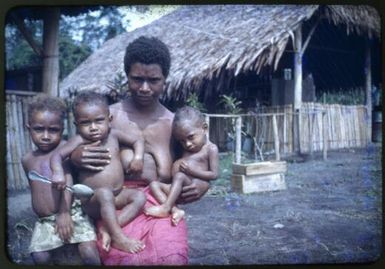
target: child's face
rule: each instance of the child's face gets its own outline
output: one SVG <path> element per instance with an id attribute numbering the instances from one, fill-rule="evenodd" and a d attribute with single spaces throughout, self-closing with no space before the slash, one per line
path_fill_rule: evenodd
<path id="1" fill-rule="evenodd" d="M 112 118 L 109 114 L 109 108 L 96 104 L 82 104 L 77 107 L 75 113 L 75 125 L 77 126 L 77 130 L 80 136 L 87 140 L 94 142 L 95 141 L 104 140 L 108 135 L 110 128 L 110 122 Z"/>
<path id="2" fill-rule="evenodd" d="M 33 113 L 27 125 L 33 142 L 41 152 L 49 152 L 57 147 L 60 142 L 62 137 L 63 127 L 63 121 L 60 114 L 50 111 L 38 111 Z"/>
<path id="3" fill-rule="evenodd" d="M 182 146 L 186 151 L 191 152 L 198 152 L 203 146 L 206 142 L 206 133 L 207 127 L 205 124 L 201 125 L 191 124 L 191 121 L 187 121 L 182 124 L 174 128 L 173 134 L 175 138 Z"/>

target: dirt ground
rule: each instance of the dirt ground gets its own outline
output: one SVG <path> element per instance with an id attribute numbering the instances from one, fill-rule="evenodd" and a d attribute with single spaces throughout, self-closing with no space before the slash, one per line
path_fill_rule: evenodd
<path id="1" fill-rule="evenodd" d="M 239 194 L 231 191 L 230 184 L 229 171 L 222 171 L 226 176 L 218 183 L 214 183 L 210 191 L 200 201 L 182 206 L 187 213 L 189 248 L 189 263 L 193 265 L 278 264 L 291 264 L 370 263 L 378 261 L 382 252 L 382 187 L 381 144 L 371 144 L 365 149 L 352 149 L 329 153 L 326 162 L 317 154 L 306 161 L 296 160 L 288 160 L 288 170 L 285 176 L 287 189 L 279 191 L 250 194 Z M 26 251 L 35 217 L 31 210 L 29 192 L 8 193 L 8 239 L 6 244 L 11 261 L 21 264 L 33 264 Z M 73 250 L 69 250 L 57 258 L 63 263 L 74 264 L 79 261 Z"/>

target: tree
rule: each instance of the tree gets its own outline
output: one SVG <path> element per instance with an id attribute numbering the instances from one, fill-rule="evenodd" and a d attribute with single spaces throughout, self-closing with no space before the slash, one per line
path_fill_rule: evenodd
<path id="1" fill-rule="evenodd" d="M 41 7 L 33 7 L 31 8 L 17 8 L 12 10 L 8 15 L 6 19 L 6 24 L 14 24 L 19 30 L 32 49 L 42 61 L 43 67 L 42 81 L 43 92 L 54 96 L 58 96 L 59 63 L 59 23 L 61 14 L 77 15 L 96 8 L 96 7 L 85 8 L 83 7 L 79 8 Z M 35 40 L 34 33 L 29 29 L 25 22 L 29 20 L 39 20 L 43 22 L 42 41 L 42 45 L 39 41 Z"/>

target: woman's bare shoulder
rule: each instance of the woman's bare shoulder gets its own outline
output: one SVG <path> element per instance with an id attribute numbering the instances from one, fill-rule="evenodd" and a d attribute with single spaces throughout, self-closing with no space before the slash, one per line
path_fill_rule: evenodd
<path id="1" fill-rule="evenodd" d="M 118 102 L 116 103 L 115 103 L 109 106 L 111 114 L 112 113 L 116 112 L 114 113 L 116 113 L 123 110 L 123 107 L 122 102 Z"/>
<path id="2" fill-rule="evenodd" d="M 170 110 L 163 106 L 161 116 L 161 118 L 173 120 L 174 116 L 174 113 L 170 111 Z"/>

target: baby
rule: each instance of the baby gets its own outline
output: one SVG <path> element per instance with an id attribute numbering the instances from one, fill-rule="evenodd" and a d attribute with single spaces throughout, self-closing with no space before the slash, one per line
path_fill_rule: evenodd
<path id="1" fill-rule="evenodd" d="M 88 186 L 94 190 L 94 195 L 88 200 L 82 202 L 82 206 L 85 212 L 95 220 L 102 219 L 103 225 L 100 230 L 103 248 L 108 252 L 111 244 L 116 248 L 126 252 L 134 253 L 140 251 L 145 247 L 142 241 L 126 237 L 121 228 L 137 216 L 145 202 L 145 197 L 143 193 L 137 190 L 123 188 L 124 178 L 124 174 L 123 167 L 120 160 L 119 145 L 120 144 L 132 147 L 134 151 L 134 156 L 129 166 L 128 170 L 133 174 L 141 172 L 143 167 L 144 141 L 139 131 L 134 134 L 131 130 L 125 132 L 115 129 L 111 129 L 110 123 L 113 119 L 109 111 L 109 106 L 106 97 L 101 94 L 89 91 L 85 91 L 80 93 L 75 99 L 73 105 L 74 116 L 78 134 L 73 137 L 65 144 L 56 150 L 51 159 L 51 166 L 53 173 L 52 179 L 58 184 L 59 188 L 64 188 L 63 184 L 63 160 L 70 156 L 71 152 L 80 145 L 99 141 L 101 146 L 109 148 L 111 156 L 110 163 L 103 170 L 96 172 L 83 169 L 78 171 L 78 178 L 79 182 Z M 122 210 L 118 217 L 116 213 L 116 208 Z"/>
<path id="2" fill-rule="evenodd" d="M 196 109 L 187 106 L 178 110 L 175 114 L 172 127 L 172 134 L 176 141 L 182 146 L 183 150 L 181 158 L 174 162 L 172 170 L 173 179 L 171 185 L 157 181 L 151 182 L 150 186 L 151 190 L 158 201 L 162 205 L 149 207 L 144 210 L 145 214 L 157 217 L 165 217 L 172 213 L 172 223 L 176 226 L 184 216 L 184 211 L 176 207 L 175 203 L 183 187 L 191 184 L 193 178 L 207 181 L 214 180 L 218 177 L 219 159 L 217 146 L 208 140 L 207 135 L 207 130 L 208 126 L 203 115 Z"/>

